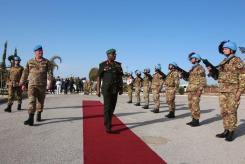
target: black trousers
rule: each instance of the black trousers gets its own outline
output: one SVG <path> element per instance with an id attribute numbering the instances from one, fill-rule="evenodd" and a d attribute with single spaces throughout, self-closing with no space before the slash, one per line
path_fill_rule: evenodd
<path id="1" fill-rule="evenodd" d="M 103 93 L 104 103 L 104 122 L 105 128 L 110 129 L 111 129 L 112 125 L 112 120 L 113 114 L 115 110 L 116 105 L 118 96 L 118 93 L 105 92 Z"/>

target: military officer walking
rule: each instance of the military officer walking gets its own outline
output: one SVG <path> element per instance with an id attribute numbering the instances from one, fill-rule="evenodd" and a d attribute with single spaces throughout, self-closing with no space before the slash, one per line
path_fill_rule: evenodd
<path id="1" fill-rule="evenodd" d="M 22 96 L 22 91 L 20 86 L 19 85 L 20 79 L 24 69 L 20 64 L 21 59 L 19 59 L 21 58 L 17 56 L 15 57 L 14 58 L 14 66 L 10 68 L 9 74 L 7 78 L 8 94 L 8 105 L 6 109 L 5 108 L 5 112 L 11 112 L 11 110 L 13 103 L 15 95 L 16 92 L 16 96 L 18 103 L 18 105 L 17 110 L 21 110 Z"/>
<path id="2" fill-rule="evenodd" d="M 145 104 L 143 107 L 143 109 L 148 109 L 149 107 L 149 97 L 151 86 L 152 80 L 152 76 L 150 74 L 150 69 L 148 68 L 146 69 L 144 69 L 144 73 L 143 84 L 143 89 Z"/>
<path id="3" fill-rule="evenodd" d="M 237 46 L 234 42 L 230 41 L 225 41 L 220 44 L 219 48 L 219 52 L 227 57 L 216 67 L 218 68 L 216 71 L 209 67 L 208 68 L 211 76 L 216 80 L 218 80 L 219 86 L 219 100 L 221 112 L 221 115 L 223 119 L 224 132 L 216 135 L 216 137 L 220 138 L 224 138 L 228 141 L 233 141 L 237 122 L 237 110 L 240 103 L 240 99 L 241 95 L 245 88 L 245 67 L 244 63 L 240 58 L 235 56 L 237 50 Z"/>
<path id="4" fill-rule="evenodd" d="M 169 72 L 165 80 L 166 92 L 166 101 L 168 105 L 169 109 L 169 114 L 165 116 L 169 118 L 174 118 L 175 116 L 175 96 L 177 91 L 179 87 L 180 80 L 179 73 L 175 68 L 177 67 L 177 64 L 174 62 L 173 62 L 169 64 Z"/>
<path id="5" fill-rule="evenodd" d="M 205 70 L 200 64 L 201 59 L 200 55 L 195 53 L 191 53 L 189 56 L 189 59 L 190 61 L 193 65 L 190 71 L 189 72 L 189 76 L 187 80 L 189 81 L 187 89 L 188 95 L 188 105 L 191 112 L 192 117 L 192 121 L 187 123 L 187 125 L 189 125 L 193 127 L 199 126 L 200 112 L 200 105 L 199 105 L 202 92 L 203 92 L 204 88 L 206 85 L 206 79 Z"/>
<path id="6" fill-rule="evenodd" d="M 107 56 L 108 59 L 100 64 L 99 67 L 97 83 L 97 91 L 96 95 L 100 97 L 102 90 L 102 93 L 104 101 L 104 125 L 107 133 L 111 133 L 112 123 L 112 119 L 114 111 L 116 106 L 118 94 L 121 95 L 123 92 L 123 81 L 122 77 L 123 75 L 123 71 L 120 63 L 116 61 L 115 62 L 116 56 L 116 51 L 115 49 L 111 49 L 106 52 Z M 102 88 L 100 85 L 102 80 Z M 101 87 L 101 92 L 100 90 Z"/>
<path id="7" fill-rule="evenodd" d="M 160 103 L 160 93 L 162 88 L 163 82 L 163 78 L 164 78 L 161 72 L 161 66 L 159 63 L 156 67 L 155 65 L 155 74 L 153 75 L 152 84 L 152 88 L 153 98 L 155 106 L 153 110 L 151 111 L 154 113 L 159 113 Z"/>
<path id="8" fill-rule="evenodd" d="M 129 101 L 126 103 L 132 103 L 133 91 L 134 78 L 132 74 L 129 74 L 127 78 L 127 85 L 128 93 Z"/>
<path id="9" fill-rule="evenodd" d="M 27 62 L 26 67 L 22 75 L 20 85 L 22 85 L 23 90 L 25 89 L 25 85 L 28 79 L 28 90 L 29 108 L 28 112 L 29 114 L 29 118 L 23 124 L 28 125 L 32 126 L 34 122 L 34 115 L 37 110 L 37 117 L 36 121 L 41 121 L 41 113 L 43 112 L 45 97 L 47 82 L 47 74 L 48 76 L 53 77 L 50 61 L 44 58 L 43 55 L 43 50 L 42 46 L 39 45 L 34 48 L 34 51 L 35 57 Z"/>
<path id="10" fill-rule="evenodd" d="M 138 70 L 135 71 L 136 77 L 134 80 L 135 92 L 136 99 L 136 103 L 135 106 L 140 106 L 141 100 L 140 96 L 142 84 L 143 79 L 141 77 L 141 72 Z"/>

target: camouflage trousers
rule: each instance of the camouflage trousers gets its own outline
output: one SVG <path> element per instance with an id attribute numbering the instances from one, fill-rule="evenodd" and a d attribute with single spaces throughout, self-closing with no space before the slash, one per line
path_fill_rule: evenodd
<path id="1" fill-rule="evenodd" d="M 128 86 L 128 93 L 129 101 L 132 101 L 133 93 L 133 87 L 132 86 Z"/>
<path id="2" fill-rule="evenodd" d="M 28 109 L 29 114 L 33 114 L 36 112 L 34 111 L 43 112 L 45 98 L 46 90 L 46 86 L 28 86 L 28 91 L 29 107 L 29 111 Z"/>
<path id="3" fill-rule="evenodd" d="M 152 88 L 153 98 L 153 100 L 155 105 L 155 109 L 159 109 L 160 107 L 160 87 L 155 87 L 157 88 Z"/>
<path id="4" fill-rule="evenodd" d="M 175 93 L 176 93 L 174 88 L 167 88 L 166 91 L 166 102 L 168 105 L 170 113 L 171 112 L 175 112 Z"/>
<path id="5" fill-rule="evenodd" d="M 140 103 L 141 99 L 140 97 L 141 89 L 140 87 L 135 87 L 135 91 L 136 101 L 138 103 Z"/>
<path id="6" fill-rule="evenodd" d="M 21 104 L 22 102 L 22 94 L 21 87 L 14 87 L 9 85 L 8 88 L 8 105 L 12 105 L 14 101 L 15 95 L 16 92 L 16 98 L 18 102 L 18 104 Z"/>
<path id="7" fill-rule="evenodd" d="M 191 112 L 192 118 L 196 119 L 200 119 L 200 97 L 196 95 L 198 94 L 195 92 L 188 92 L 188 105 Z"/>
<path id="8" fill-rule="evenodd" d="M 221 115 L 223 119 L 223 123 L 224 129 L 231 131 L 234 131 L 236 129 L 237 119 L 237 110 L 239 106 L 239 102 L 236 101 L 236 94 L 234 93 L 220 93 L 219 98 L 220 107 L 221 111 Z"/>
<path id="9" fill-rule="evenodd" d="M 144 88 L 143 86 L 143 91 L 145 103 L 145 105 L 149 105 L 149 99 L 150 87 L 149 86 L 145 86 Z"/>

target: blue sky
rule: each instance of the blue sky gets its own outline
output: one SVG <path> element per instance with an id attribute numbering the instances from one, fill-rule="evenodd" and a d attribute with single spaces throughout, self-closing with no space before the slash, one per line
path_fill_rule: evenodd
<path id="1" fill-rule="evenodd" d="M 55 72 L 56 75 L 67 76 L 87 76 L 88 72 L 91 67 L 96 67 L 102 61 L 106 59 L 105 51 L 110 48 L 116 48 L 118 53 L 117 60 L 123 63 L 124 70 L 131 71 L 138 69 L 142 70 L 146 67 L 153 69 L 157 63 L 162 63 L 163 71 L 166 72 L 168 63 L 174 61 L 186 70 L 190 69 L 191 66 L 187 59 L 188 53 L 195 51 L 215 64 L 218 64 L 224 57 L 217 52 L 217 47 L 220 42 L 228 39 L 234 41 L 240 46 L 245 46 L 245 29 L 244 12 L 245 0 L 204 0 L 200 1 L 194 0 L 85 0 L 21 0 L 0 0 L 0 52 L 2 53 L 4 41 L 8 40 L 9 44 L 8 55 L 12 54 L 16 46 L 18 49 L 18 53 L 22 59 L 22 65 L 25 65 L 26 61 L 33 57 L 33 47 L 38 44 L 42 44 L 45 52 L 45 57 L 49 58 L 57 53 L 64 59 L 59 70 Z M 237 56 L 242 56 L 239 52 Z"/>

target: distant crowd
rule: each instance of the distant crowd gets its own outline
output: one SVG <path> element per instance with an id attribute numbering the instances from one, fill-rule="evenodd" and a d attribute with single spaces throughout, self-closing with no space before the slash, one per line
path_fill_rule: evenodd
<path id="1" fill-rule="evenodd" d="M 58 76 L 59 77 L 53 78 L 48 78 L 47 83 L 47 91 L 51 94 L 68 94 L 83 93 L 87 95 L 92 94 L 92 93 L 95 89 L 95 85 L 96 85 L 94 82 L 90 81 L 85 78 L 76 77 L 62 78 Z"/>

